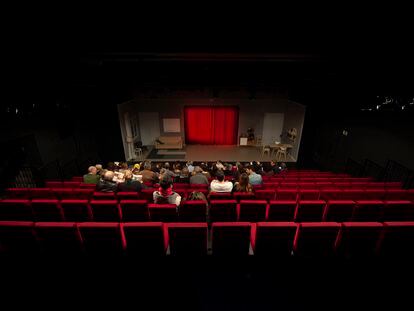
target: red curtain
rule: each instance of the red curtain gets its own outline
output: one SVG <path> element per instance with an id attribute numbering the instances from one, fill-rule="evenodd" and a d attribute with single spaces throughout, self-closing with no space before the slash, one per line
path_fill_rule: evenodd
<path id="1" fill-rule="evenodd" d="M 238 119 L 238 108 L 231 106 L 219 106 L 215 107 L 197 106 L 192 106 L 184 108 L 186 143 L 189 144 L 200 144 L 223 145 L 231 145 L 237 143 Z"/>

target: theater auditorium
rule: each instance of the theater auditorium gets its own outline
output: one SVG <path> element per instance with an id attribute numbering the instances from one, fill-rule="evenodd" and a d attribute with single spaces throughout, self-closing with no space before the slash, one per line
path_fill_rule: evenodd
<path id="1" fill-rule="evenodd" d="M 15 87 L 20 89 L 19 95 L 1 106 L 0 263 L 2 289 L 0 302 L 8 300 L 18 306 L 52 307 L 54 298 L 60 304 L 82 309 L 81 300 L 95 308 L 112 303 L 144 309 L 225 310 L 289 310 L 355 308 L 377 309 L 386 306 L 398 310 L 411 302 L 414 252 L 414 97 L 412 69 L 412 54 L 394 56 L 367 46 L 355 54 L 346 43 L 324 48 L 308 45 L 287 50 L 270 47 L 214 49 L 172 48 L 152 46 L 133 50 L 60 50 L 53 57 L 33 51 L 33 59 L 18 64 L 24 68 L 25 76 Z"/>

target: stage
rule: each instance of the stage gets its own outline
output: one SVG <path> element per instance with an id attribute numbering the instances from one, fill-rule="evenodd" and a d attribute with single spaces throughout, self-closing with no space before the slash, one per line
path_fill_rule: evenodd
<path id="1" fill-rule="evenodd" d="M 225 146 L 221 145 L 187 145 L 181 150 L 157 150 L 150 148 L 149 152 L 145 152 L 143 156 L 146 160 L 159 161 L 214 161 L 218 160 L 231 162 L 240 161 L 244 162 L 257 161 L 269 161 L 275 159 L 275 155 L 270 156 L 266 153 L 263 157 L 261 147 L 229 145 Z M 294 158 L 288 154 L 287 159 L 280 161 L 287 162 L 297 162 Z"/>

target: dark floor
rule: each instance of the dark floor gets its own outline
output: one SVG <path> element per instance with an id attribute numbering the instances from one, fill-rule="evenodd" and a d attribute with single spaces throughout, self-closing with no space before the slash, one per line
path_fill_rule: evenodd
<path id="1" fill-rule="evenodd" d="M 413 309 L 413 284 L 414 276 L 412 264 L 368 262 L 363 263 L 325 262 L 278 262 L 274 260 L 238 259 L 209 258 L 204 259 L 182 260 L 167 257 L 163 260 L 141 261 L 129 259 L 103 260 L 99 259 L 77 260 L 20 260 L 16 261 L 2 260 L 0 266 L 2 291 L 0 298 L 3 303 L 13 303 L 13 309 L 20 309 L 25 307 L 58 310 L 62 308 L 80 308 L 91 307 L 95 309 L 112 305 L 121 308 L 144 310 L 331 310 L 345 309 L 350 310 L 363 308 L 367 310 L 405 310 Z"/>

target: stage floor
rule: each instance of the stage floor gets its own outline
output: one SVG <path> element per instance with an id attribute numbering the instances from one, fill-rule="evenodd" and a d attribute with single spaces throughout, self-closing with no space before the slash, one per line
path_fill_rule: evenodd
<path id="1" fill-rule="evenodd" d="M 262 161 L 269 161 L 275 158 L 275 156 L 270 156 L 266 154 L 263 157 L 261 153 L 261 148 L 252 146 L 226 146 L 204 145 L 186 145 L 183 149 L 181 154 L 175 150 L 167 151 L 169 150 L 163 150 L 160 155 L 155 151 L 151 151 L 144 155 L 145 159 L 156 161 L 189 161 L 187 160 L 196 161 L 214 161 L 218 160 L 225 161 L 253 161 L 257 160 Z M 294 158 L 288 155 L 286 162 L 297 162 Z"/>

